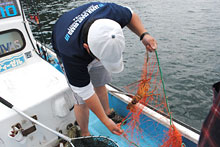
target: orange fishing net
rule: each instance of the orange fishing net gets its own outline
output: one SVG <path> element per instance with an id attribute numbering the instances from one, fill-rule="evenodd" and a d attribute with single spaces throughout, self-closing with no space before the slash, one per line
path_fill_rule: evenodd
<path id="1" fill-rule="evenodd" d="M 163 142 L 164 142 L 162 146 L 160 147 L 181 147 L 182 143 L 182 138 L 180 137 L 182 137 L 178 130 L 176 128 L 173 124 L 171 124 L 168 133 L 167 131 L 167 135 L 164 139 Z"/>
<path id="2" fill-rule="evenodd" d="M 141 143 L 148 147 L 149 146 L 173 147 L 181 147 L 182 143 L 182 136 L 173 124 L 171 114 L 168 107 L 167 102 L 166 95 L 163 82 L 161 73 L 158 62 L 157 53 L 151 53 L 150 56 L 147 53 L 145 57 L 145 62 L 143 66 L 142 75 L 140 80 L 131 84 L 127 85 L 125 88 L 128 93 L 132 93 L 133 95 L 131 102 L 126 106 L 129 111 L 128 115 L 125 118 L 121 125 L 126 121 L 127 122 L 126 127 L 122 136 L 131 146 L 139 146 L 141 141 L 145 140 L 144 137 L 148 137 L 153 143 L 148 142 Z M 143 115 L 143 110 L 147 108 L 145 106 L 151 107 L 158 112 L 166 115 L 170 120 L 170 127 L 163 130 L 160 123 L 155 122 L 151 119 L 147 119 L 140 116 Z"/>

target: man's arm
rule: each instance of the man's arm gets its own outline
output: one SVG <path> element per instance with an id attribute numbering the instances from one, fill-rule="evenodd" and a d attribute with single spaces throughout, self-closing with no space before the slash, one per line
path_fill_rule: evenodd
<path id="1" fill-rule="evenodd" d="M 91 97 L 86 100 L 85 101 L 85 102 L 87 105 L 96 115 L 109 130 L 114 134 L 119 135 L 123 133 L 123 131 L 110 119 L 109 119 L 105 113 L 100 101 L 97 95 L 95 94 L 94 93 Z"/>
<path id="2" fill-rule="evenodd" d="M 144 32 L 148 32 L 147 31 L 144 27 L 143 23 L 142 23 L 140 18 L 139 17 L 136 13 L 132 13 L 132 17 L 130 23 L 126 26 L 137 35 L 140 37 Z M 148 51 L 152 51 L 156 49 L 157 47 L 157 43 L 155 39 L 151 36 L 148 34 L 144 35 L 144 36 L 142 40 L 142 42 L 145 46 Z"/>

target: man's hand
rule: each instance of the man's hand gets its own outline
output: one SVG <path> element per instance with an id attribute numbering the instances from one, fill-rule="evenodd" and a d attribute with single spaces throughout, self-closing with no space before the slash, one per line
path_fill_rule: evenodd
<path id="1" fill-rule="evenodd" d="M 109 119 L 106 125 L 106 126 L 113 134 L 120 135 L 124 132 L 120 127 L 120 125 L 116 125 L 111 119 Z"/>
<path id="2" fill-rule="evenodd" d="M 147 34 L 143 37 L 142 42 L 146 48 L 146 50 L 151 52 L 155 50 L 156 48 L 157 50 L 157 43 L 155 39 L 151 36 L 148 34 Z"/>
<path id="3" fill-rule="evenodd" d="M 120 126 L 118 126 L 109 118 L 108 117 L 105 113 L 100 101 L 97 95 L 94 93 L 89 99 L 85 100 L 85 101 L 87 105 L 96 115 L 102 122 L 113 134 L 120 135 L 124 132 L 122 131 L 124 130 L 120 129 Z"/>

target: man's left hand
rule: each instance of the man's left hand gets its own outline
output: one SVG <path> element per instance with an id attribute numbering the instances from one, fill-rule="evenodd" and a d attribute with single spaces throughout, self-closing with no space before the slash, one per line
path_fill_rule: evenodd
<path id="1" fill-rule="evenodd" d="M 142 40 L 142 42 L 145 46 L 147 51 L 150 51 L 151 52 L 157 49 L 157 42 L 153 37 L 148 34 L 144 36 Z"/>

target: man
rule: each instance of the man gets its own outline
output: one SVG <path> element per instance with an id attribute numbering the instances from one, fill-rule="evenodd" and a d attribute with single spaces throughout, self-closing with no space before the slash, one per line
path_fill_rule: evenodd
<path id="1" fill-rule="evenodd" d="M 118 122 L 115 118 L 120 117 L 109 109 L 109 106 L 107 92 L 105 85 L 111 81 L 111 73 L 118 73 L 122 71 L 124 67 L 123 62 L 122 53 L 125 47 L 125 43 L 122 28 L 126 26 L 141 38 L 140 39 L 148 51 L 156 50 L 157 46 L 155 39 L 149 35 L 140 20 L 139 17 L 128 8 L 112 3 L 92 2 L 74 9 L 61 16 L 54 26 L 52 40 L 53 45 L 58 57 L 62 62 L 64 66 L 65 74 L 68 80 L 69 84 L 75 95 L 75 105 L 74 109 L 77 121 L 81 129 L 82 136 L 86 136 L 90 135 L 88 128 L 89 109 L 91 109 L 108 129 L 113 133 L 119 135 L 123 132 L 113 121 Z"/>

